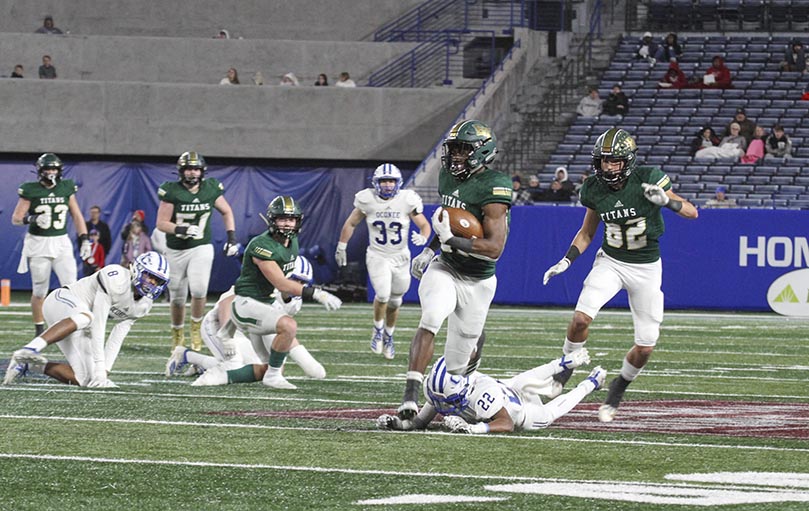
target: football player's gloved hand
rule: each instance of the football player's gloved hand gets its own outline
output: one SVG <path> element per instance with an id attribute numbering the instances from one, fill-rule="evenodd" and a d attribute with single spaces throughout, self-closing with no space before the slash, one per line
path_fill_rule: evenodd
<path id="1" fill-rule="evenodd" d="M 103 378 L 95 378 L 90 381 L 87 386 L 91 388 L 118 388 L 118 386 L 110 380 L 105 377 Z"/>
<path id="2" fill-rule="evenodd" d="M 318 288 L 316 288 L 313 293 L 312 298 L 316 301 L 324 305 L 325 309 L 329 311 L 336 310 L 340 308 L 343 302 L 336 296 L 328 292 Z"/>
<path id="3" fill-rule="evenodd" d="M 432 260 L 435 255 L 434 251 L 428 247 L 425 247 L 419 255 L 414 258 L 411 263 L 411 275 L 415 278 L 420 280 L 426 268 Z"/>
<path id="4" fill-rule="evenodd" d="M 462 418 L 458 416 L 446 416 L 443 420 L 443 426 L 451 432 L 454 433 L 463 433 L 468 434 L 472 433 L 470 425 Z"/>
<path id="5" fill-rule="evenodd" d="M 570 265 L 570 261 L 566 256 L 557 263 L 546 271 L 543 278 L 543 285 L 547 285 L 548 281 L 553 277 L 566 271 Z"/>
<path id="6" fill-rule="evenodd" d="M 414 429 L 413 421 L 409 420 L 401 420 L 398 416 L 385 414 L 377 418 L 377 428 L 385 430 L 393 430 L 408 431 Z"/>
<path id="7" fill-rule="evenodd" d="M 660 186 L 648 183 L 641 183 L 644 193 L 645 198 L 657 206 L 664 207 L 670 202 L 670 198 Z"/>
<path id="8" fill-rule="evenodd" d="M 50 212 L 36 215 L 35 221 L 37 226 L 42 229 L 46 229 L 50 227 L 52 222 L 52 218 Z"/>
<path id="9" fill-rule="evenodd" d="M 432 216 L 432 225 L 434 231 L 440 240 L 442 244 L 454 236 L 451 231 L 449 218 L 448 214 L 440 215 L 445 210 L 441 207 L 438 207 Z M 443 216 L 443 219 L 439 220 L 439 216 Z"/>
<path id="10" fill-rule="evenodd" d="M 92 256 L 92 248 L 91 243 L 86 233 L 79 236 L 80 243 L 80 249 L 79 253 L 81 260 L 85 261 Z"/>
<path id="11" fill-rule="evenodd" d="M 420 232 L 414 231 L 411 235 L 411 240 L 414 246 L 422 246 L 426 244 L 427 242 L 427 238 L 420 234 Z"/>
<path id="12" fill-rule="evenodd" d="M 224 255 L 228 257 L 232 257 L 238 255 L 240 247 L 235 235 L 235 231 L 228 230 L 227 233 L 227 241 L 223 247 L 223 251 Z"/>
<path id="13" fill-rule="evenodd" d="M 347 243 L 342 242 L 338 242 L 335 253 L 335 259 L 338 266 L 347 266 L 347 255 L 346 251 Z"/>
<path id="14" fill-rule="evenodd" d="M 226 360 L 233 358 L 237 352 L 237 346 L 234 338 L 230 337 L 231 338 L 222 338 L 220 339 L 222 347 L 222 354 Z"/>

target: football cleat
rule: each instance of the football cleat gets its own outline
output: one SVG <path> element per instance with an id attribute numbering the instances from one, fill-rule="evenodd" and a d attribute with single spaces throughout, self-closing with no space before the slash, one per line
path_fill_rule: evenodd
<path id="1" fill-rule="evenodd" d="M 188 363 L 186 356 L 188 350 L 182 346 L 176 346 L 173 351 L 166 364 L 165 375 L 166 377 L 170 377 L 174 375 L 184 368 Z"/>
<path id="2" fill-rule="evenodd" d="M 174 347 L 181 346 L 185 346 L 185 334 L 183 328 L 172 328 L 172 353 Z"/>
<path id="3" fill-rule="evenodd" d="M 603 386 L 605 382 L 607 371 L 600 366 L 596 366 L 582 383 L 587 382 L 591 382 L 594 386 L 593 391 L 597 390 Z"/>
<path id="4" fill-rule="evenodd" d="M 598 412 L 598 417 L 600 422 L 609 422 L 613 421 L 617 413 L 617 408 L 607 404 L 600 405 Z"/>
<path id="5" fill-rule="evenodd" d="M 189 377 L 200 375 L 204 374 L 205 370 L 201 366 L 194 364 L 189 364 L 182 376 Z"/>
<path id="6" fill-rule="evenodd" d="M 398 417 L 403 420 L 412 420 L 417 415 L 419 410 L 418 405 L 415 401 L 404 401 L 400 406 L 397 411 Z"/>
<path id="7" fill-rule="evenodd" d="M 268 371 L 262 380 L 262 384 L 268 387 L 278 389 L 289 390 L 293 390 L 298 388 L 295 385 L 286 380 L 280 372 L 272 374 Z"/>
<path id="8" fill-rule="evenodd" d="M 228 379 L 227 372 L 222 366 L 216 366 L 207 370 L 200 376 L 196 380 L 191 383 L 191 386 L 219 386 L 228 384 Z"/>
<path id="9" fill-rule="evenodd" d="M 192 350 L 197 352 L 201 350 L 203 345 L 203 340 L 201 334 L 201 321 L 197 322 L 192 320 L 190 328 L 191 346 Z"/>
<path id="10" fill-rule="evenodd" d="M 587 348 L 582 348 L 564 356 L 559 359 L 559 365 L 564 370 L 576 368 L 590 363 L 590 357 Z"/>
<path id="11" fill-rule="evenodd" d="M 384 328 L 376 328 L 374 325 L 374 330 L 370 344 L 371 351 L 376 354 L 381 354 L 383 349 L 383 340 Z"/>
<path id="12" fill-rule="evenodd" d="M 16 378 L 24 376 L 28 373 L 28 364 L 21 364 L 12 356 L 5 374 L 3 381 L 3 385 L 10 385 Z"/>
<path id="13" fill-rule="evenodd" d="M 42 366 L 46 365 L 48 362 L 47 358 L 34 349 L 25 347 L 27 348 L 22 348 L 15 351 L 12 356 L 18 363 Z"/>
<path id="14" fill-rule="evenodd" d="M 393 335 L 390 335 L 384 332 L 382 343 L 382 351 L 384 358 L 390 360 L 394 359 L 395 354 L 394 343 Z"/>

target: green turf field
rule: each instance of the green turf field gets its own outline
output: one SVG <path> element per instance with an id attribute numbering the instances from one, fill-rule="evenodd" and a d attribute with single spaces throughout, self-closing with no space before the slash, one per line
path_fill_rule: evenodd
<path id="1" fill-rule="evenodd" d="M 149 318 L 136 324 L 125 343 L 111 378 L 121 388 L 106 390 L 79 389 L 32 376 L 0 389 L 0 510 L 178 509 L 403 510 L 463 509 L 484 510 L 610 510 L 643 511 L 707 509 L 774 511 L 809 510 L 809 322 L 762 314 L 668 313 L 658 347 L 643 376 L 630 387 L 618 418 L 611 425 L 598 423 L 595 410 L 605 394 L 597 392 L 546 431 L 492 436 L 458 436 L 436 430 L 414 433 L 377 431 L 374 418 L 397 407 L 402 394 L 409 342 L 419 319 L 418 307 L 404 306 L 397 332 L 397 357 L 391 362 L 369 351 L 371 306 L 350 304 L 334 314 L 308 304 L 298 317 L 300 339 L 327 369 L 326 381 L 307 380 L 296 366 L 288 365 L 284 374 L 299 387 L 296 391 L 269 390 L 259 383 L 213 387 L 190 387 L 191 378 L 165 378 L 162 371 L 170 351 L 168 307 L 160 303 Z M 558 357 L 570 311 L 496 307 L 490 312 L 482 371 L 503 378 Z M 605 312 L 595 321 L 588 346 L 594 362 L 616 374 L 633 337 L 631 318 L 624 311 Z M 10 353 L 31 339 L 29 307 L 21 303 L 0 310 L 0 372 L 4 372 Z M 590 369 L 579 369 L 570 383 L 583 379 Z M 45 353 L 58 360 L 61 353 L 51 346 Z M 441 333 L 436 352 L 444 348 Z"/>

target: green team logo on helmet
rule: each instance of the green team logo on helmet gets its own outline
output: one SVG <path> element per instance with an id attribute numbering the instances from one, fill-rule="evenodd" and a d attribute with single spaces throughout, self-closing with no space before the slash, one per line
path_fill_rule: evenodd
<path id="1" fill-rule="evenodd" d="M 627 131 L 617 128 L 611 128 L 598 137 L 593 149 L 593 169 L 597 177 L 612 188 L 617 188 L 629 178 L 637 163 L 637 146 L 634 139 Z M 602 161 L 613 162 L 622 162 L 619 170 L 603 170 Z"/>
<path id="2" fill-rule="evenodd" d="M 186 151 L 178 157 L 177 168 L 179 176 L 179 181 L 191 187 L 199 183 L 207 169 L 207 165 L 204 157 L 200 154 L 194 151 Z M 201 172 L 199 178 L 186 178 L 184 172 L 187 169 L 200 169 Z"/>
<path id="3" fill-rule="evenodd" d="M 47 185 L 54 185 L 61 179 L 62 175 L 63 164 L 60 158 L 55 153 L 45 153 L 40 156 L 36 162 L 36 167 L 39 180 Z M 49 174 L 44 172 L 48 170 L 57 170 L 56 174 Z"/>
<path id="4" fill-rule="evenodd" d="M 297 236 L 302 224 L 303 218 L 303 214 L 301 209 L 297 202 L 290 196 L 278 196 L 269 203 L 266 214 L 268 222 L 268 232 L 273 236 L 278 233 L 285 238 L 290 239 Z M 281 228 L 276 225 L 279 218 L 294 218 L 296 221 L 293 227 L 287 227 Z"/>
<path id="5" fill-rule="evenodd" d="M 458 181 L 463 181 L 467 179 L 475 172 L 492 162 L 495 158 L 497 151 L 495 135 L 487 125 L 477 120 L 467 120 L 458 123 L 452 127 L 448 136 L 445 140 L 442 147 L 442 166 L 447 171 Z"/>

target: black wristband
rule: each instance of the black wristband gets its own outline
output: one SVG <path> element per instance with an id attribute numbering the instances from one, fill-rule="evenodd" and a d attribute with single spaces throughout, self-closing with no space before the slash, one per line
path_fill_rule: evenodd
<path id="1" fill-rule="evenodd" d="M 435 252 L 439 249 L 441 244 L 439 239 L 438 236 L 434 236 L 430 242 L 428 246 L 428 248 L 429 248 Z"/>
<path id="2" fill-rule="evenodd" d="M 39 214 L 26 214 L 23 218 L 23 224 L 27 225 L 35 221 Z"/>
<path id="3" fill-rule="evenodd" d="M 314 300 L 313 296 L 316 289 L 315 287 L 311 286 L 304 286 L 301 294 L 302 300 L 306 302 L 310 302 Z"/>
<path id="4" fill-rule="evenodd" d="M 237 243 L 235 232 L 234 230 L 228 230 L 227 232 L 226 230 L 227 236 L 227 240 L 229 244 L 234 245 Z"/>
<path id="5" fill-rule="evenodd" d="M 579 250 L 575 245 L 571 245 L 567 252 L 565 256 L 565 258 L 567 258 L 571 264 L 575 259 L 581 255 L 580 251 Z"/>
<path id="6" fill-rule="evenodd" d="M 683 206 L 683 202 L 679 200 L 674 199 L 670 199 L 666 206 L 668 208 L 675 212 L 679 212 L 682 208 Z"/>
<path id="7" fill-rule="evenodd" d="M 469 253 L 473 250 L 472 246 L 473 244 L 473 240 L 457 236 L 453 236 L 444 243 L 453 248 Z"/>
<path id="8" fill-rule="evenodd" d="M 176 225 L 174 230 L 174 234 L 177 235 L 183 235 L 187 234 L 188 228 L 188 226 L 184 225 Z"/>
<path id="9" fill-rule="evenodd" d="M 79 234 L 78 236 L 78 240 L 81 242 L 87 241 L 89 238 L 87 234 L 86 233 L 84 234 Z"/>

